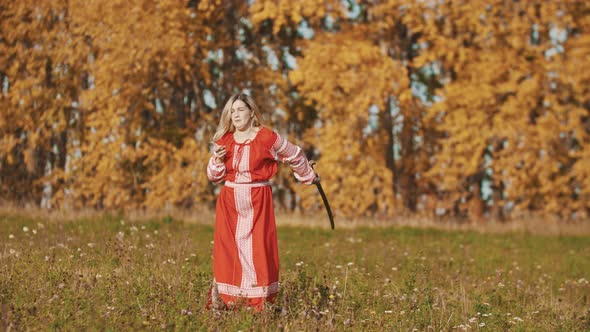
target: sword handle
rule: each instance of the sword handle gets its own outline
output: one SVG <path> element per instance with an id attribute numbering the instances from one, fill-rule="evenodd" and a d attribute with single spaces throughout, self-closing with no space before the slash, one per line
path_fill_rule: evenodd
<path id="1" fill-rule="evenodd" d="M 333 231 L 335 227 L 334 223 L 334 219 L 328 200 L 322 187 L 320 181 L 320 177 L 318 173 L 316 173 L 316 179 L 314 179 L 313 183 L 315 183 L 317 188 L 319 192 L 327 212 L 329 219 L 331 228 Z M 317 162 L 313 160 L 310 160 L 309 163 L 310 167 L 315 171 L 314 167 Z"/>
<path id="2" fill-rule="evenodd" d="M 315 184 L 316 184 L 320 182 L 320 177 L 318 173 L 316 172 L 314 166 L 318 163 L 314 160 L 309 160 L 308 162 L 310 166 L 314 171 L 316 175 L 316 178 L 311 182 Z"/>

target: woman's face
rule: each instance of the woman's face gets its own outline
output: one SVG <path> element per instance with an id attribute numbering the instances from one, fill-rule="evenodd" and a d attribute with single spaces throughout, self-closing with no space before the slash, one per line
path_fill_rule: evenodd
<path id="1" fill-rule="evenodd" d="M 231 119 L 232 123 L 236 128 L 238 130 L 244 130 L 249 128 L 252 121 L 253 113 L 245 103 L 241 100 L 236 100 L 233 104 L 231 108 Z"/>

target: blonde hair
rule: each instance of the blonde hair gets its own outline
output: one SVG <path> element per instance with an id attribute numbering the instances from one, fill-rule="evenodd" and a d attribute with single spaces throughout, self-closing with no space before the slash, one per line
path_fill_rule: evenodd
<path id="1" fill-rule="evenodd" d="M 235 101 L 240 100 L 246 104 L 246 105 L 254 115 L 252 122 L 252 126 L 259 127 L 263 125 L 261 113 L 253 98 L 248 95 L 244 94 L 234 94 L 229 98 L 224 107 L 221 115 L 219 124 L 215 133 L 213 137 L 212 141 L 215 142 L 225 135 L 228 132 L 235 132 L 235 127 L 232 123 L 231 118 L 231 110 L 232 106 Z"/>

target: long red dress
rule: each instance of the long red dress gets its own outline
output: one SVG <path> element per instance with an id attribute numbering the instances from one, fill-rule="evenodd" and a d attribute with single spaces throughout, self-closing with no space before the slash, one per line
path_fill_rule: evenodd
<path id="1" fill-rule="evenodd" d="M 227 133 L 220 139 L 214 143 L 214 149 L 225 145 L 227 153 L 223 164 L 218 164 L 213 156 L 209 161 L 207 172 L 209 180 L 215 183 L 225 182 L 217 199 L 213 255 L 214 285 L 221 300 L 229 306 L 241 303 L 251 306 L 258 310 L 262 310 L 264 302 L 273 300 L 278 290 L 279 262 L 276 230 L 271 188 L 268 181 L 277 173 L 278 161 L 288 162 L 293 169 L 295 177 L 302 183 L 311 184 L 316 174 L 311 168 L 302 150 L 297 146 L 290 143 L 275 132 L 263 127 L 254 138 L 243 143 L 238 143 L 234 140 L 233 133 Z"/>

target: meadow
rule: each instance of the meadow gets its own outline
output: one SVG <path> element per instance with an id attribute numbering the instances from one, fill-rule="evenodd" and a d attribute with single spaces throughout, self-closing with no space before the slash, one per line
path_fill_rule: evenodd
<path id="1" fill-rule="evenodd" d="M 245 309 L 230 311 L 205 310 L 212 273 L 213 225 L 189 223 L 169 217 L 130 221 L 118 216 L 103 216 L 60 221 L 36 217 L 0 215 L 0 330 L 193 330 L 246 331 L 250 330 L 321 331 L 469 331 L 473 330 L 550 331 L 590 331 L 590 236 L 536 235 L 525 232 L 498 234 L 403 227 L 364 227 L 328 229 L 297 226 L 280 226 L 278 230 L 281 262 L 281 287 L 276 303 L 257 314 Z"/>

